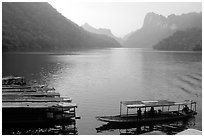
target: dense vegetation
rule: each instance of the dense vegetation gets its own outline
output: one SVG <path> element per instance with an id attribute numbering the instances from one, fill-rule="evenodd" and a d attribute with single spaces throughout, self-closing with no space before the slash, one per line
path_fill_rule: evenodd
<path id="1" fill-rule="evenodd" d="M 2 45 L 3 51 L 61 51 L 73 49 L 84 48 L 95 48 L 116 47 L 120 47 L 118 42 L 112 38 L 102 35 L 94 34 L 86 31 L 63 16 L 55 10 L 52 6 L 47 3 L 29 2 L 2 2 Z"/>
<path id="2" fill-rule="evenodd" d="M 157 44 L 154 47 L 154 49 L 162 50 L 179 51 L 202 51 L 202 30 L 197 28 L 193 28 L 183 31 L 178 31 L 176 32 L 171 36 L 161 41 Z"/>

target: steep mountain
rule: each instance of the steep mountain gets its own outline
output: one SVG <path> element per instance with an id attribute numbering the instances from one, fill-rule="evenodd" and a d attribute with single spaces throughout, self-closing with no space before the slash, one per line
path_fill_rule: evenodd
<path id="1" fill-rule="evenodd" d="M 87 31 L 92 33 L 105 35 L 115 39 L 116 40 L 117 40 L 121 45 L 123 41 L 122 38 L 119 38 L 113 35 L 111 31 L 111 30 L 103 28 L 101 28 L 97 29 L 91 26 L 87 23 L 86 23 L 81 26 L 81 27 L 85 29 Z"/>
<path id="2" fill-rule="evenodd" d="M 148 13 L 145 17 L 144 22 L 142 28 L 138 30 L 131 34 L 124 43 L 125 48 L 126 47 L 143 48 L 152 48 L 152 46 L 156 44 L 163 39 L 168 37 L 172 35 L 175 32 L 179 30 L 186 30 L 186 29 L 195 27 L 198 28 L 202 28 L 202 13 L 191 13 L 179 15 L 173 15 L 175 14 L 170 15 L 167 17 L 165 17 L 161 15 L 156 14 L 152 12 L 153 13 Z"/>
<path id="3" fill-rule="evenodd" d="M 3 2 L 2 5 L 2 47 L 3 51 L 64 51 L 73 49 L 90 48 L 97 48 L 116 47 L 120 47 L 120 45 L 117 41 L 112 38 L 102 35 L 95 34 L 88 32 L 83 29 L 63 16 L 53 8 L 50 4 L 42 2 Z"/>
<path id="4" fill-rule="evenodd" d="M 165 39 L 164 39 L 154 46 L 154 49 L 161 50 L 179 51 L 202 51 L 202 29 L 196 28 L 193 28 L 189 29 L 181 31 L 177 31 L 171 36 Z"/>

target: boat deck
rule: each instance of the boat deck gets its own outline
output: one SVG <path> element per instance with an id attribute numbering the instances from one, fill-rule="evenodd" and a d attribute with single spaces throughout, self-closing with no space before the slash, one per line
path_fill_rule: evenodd
<path id="1" fill-rule="evenodd" d="M 51 102 L 4 102 L 2 103 L 2 107 L 3 109 L 14 108 L 44 108 L 57 107 L 70 108 L 77 107 L 77 105 L 73 103 L 59 102 L 61 103 Z"/>
<path id="2" fill-rule="evenodd" d="M 70 102 L 73 100 L 70 98 L 65 98 L 57 97 L 59 98 L 47 97 L 26 97 L 22 96 L 24 97 L 10 97 L 2 98 L 2 102 Z"/>

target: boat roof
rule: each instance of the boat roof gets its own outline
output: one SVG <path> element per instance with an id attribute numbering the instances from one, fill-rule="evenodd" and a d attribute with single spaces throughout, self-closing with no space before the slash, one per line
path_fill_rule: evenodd
<path id="1" fill-rule="evenodd" d="M 191 100 L 186 100 L 182 102 L 177 102 L 165 100 L 144 100 L 142 101 L 122 101 L 121 103 L 127 107 L 130 108 L 135 108 L 148 107 L 152 107 L 167 106 L 182 105 L 188 105 L 186 104 L 196 103 Z"/>
<path id="2" fill-rule="evenodd" d="M 77 105 L 73 103 L 63 102 L 58 102 L 60 103 L 54 102 L 2 102 L 2 108 L 8 109 L 9 108 L 34 108 L 38 109 L 47 108 L 55 107 L 64 108 L 72 108 L 77 107 Z"/>
<path id="3" fill-rule="evenodd" d="M 57 97 L 59 98 L 51 97 L 34 97 L 30 96 L 32 97 L 26 96 L 25 97 L 23 96 L 18 97 L 14 96 L 7 96 L 9 97 L 4 97 L 2 98 L 2 102 L 62 102 L 60 101 L 67 102 L 71 102 L 72 100 L 71 98 L 67 98 Z"/>
<path id="4" fill-rule="evenodd" d="M 3 77 L 2 80 L 6 80 L 17 79 L 15 80 L 20 79 L 24 79 L 24 77 L 20 77 L 12 76 L 6 76 L 8 77 Z"/>

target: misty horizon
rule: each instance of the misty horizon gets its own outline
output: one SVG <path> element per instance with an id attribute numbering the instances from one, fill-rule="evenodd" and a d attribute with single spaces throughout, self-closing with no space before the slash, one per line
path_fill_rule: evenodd
<path id="1" fill-rule="evenodd" d="M 138 30 L 138 29 L 142 28 L 144 21 L 145 16 L 149 13 L 154 13 L 165 17 L 166 18 L 172 14 L 178 16 L 183 14 L 194 13 L 192 12 L 198 13 L 202 12 L 202 3 L 198 2 L 145 2 L 147 3 L 139 2 L 101 2 L 85 2 L 81 3 L 73 2 L 68 3 L 64 2 L 49 2 L 55 9 L 68 19 L 80 26 L 82 26 L 87 23 L 91 26 L 96 29 L 107 29 L 111 30 L 112 34 L 117 37 L 122 38 L 131 33 Z"/>
<path id="2" fill-rule="evenodd" d="M 113 35 L 119 38 L 125 39 L 123 38 L 127 36 L 126 35 L 130 34 L 142 28 L 144 26 L 142 26 L 139 28 L 135 30 L 133 30 L 121 36 L 116 36 L 112 31 L 110 28 L 106 28 L 100 27 L 96 28 L 98 27 L 95 28 L 93 25 L 86 22 L 79 27 L 82 27 L 83 25 L 87 25 L 87 24 L 92 27 L 99 30 L 102 29 L 106 29 L 110 30 Z M 169 16 L 164 16 L 165 18 L 169 18 L 167 17 L 173 15 L 178 16 L 183 15 L 191 13 L 202 13 L 202 11 L 200 12 L 191 12 L 179 14 L 172 14 L 174 13 L 167 15 Z M 159 16 L 163 16 L 164 15 L 158 14 Z M 151 13 L 155 13 L 153 12 L 148 12 Z M 155 14 L 157 14 L 156 12 Z M 144 20 L 143 21 L 144 23 Z"/>

